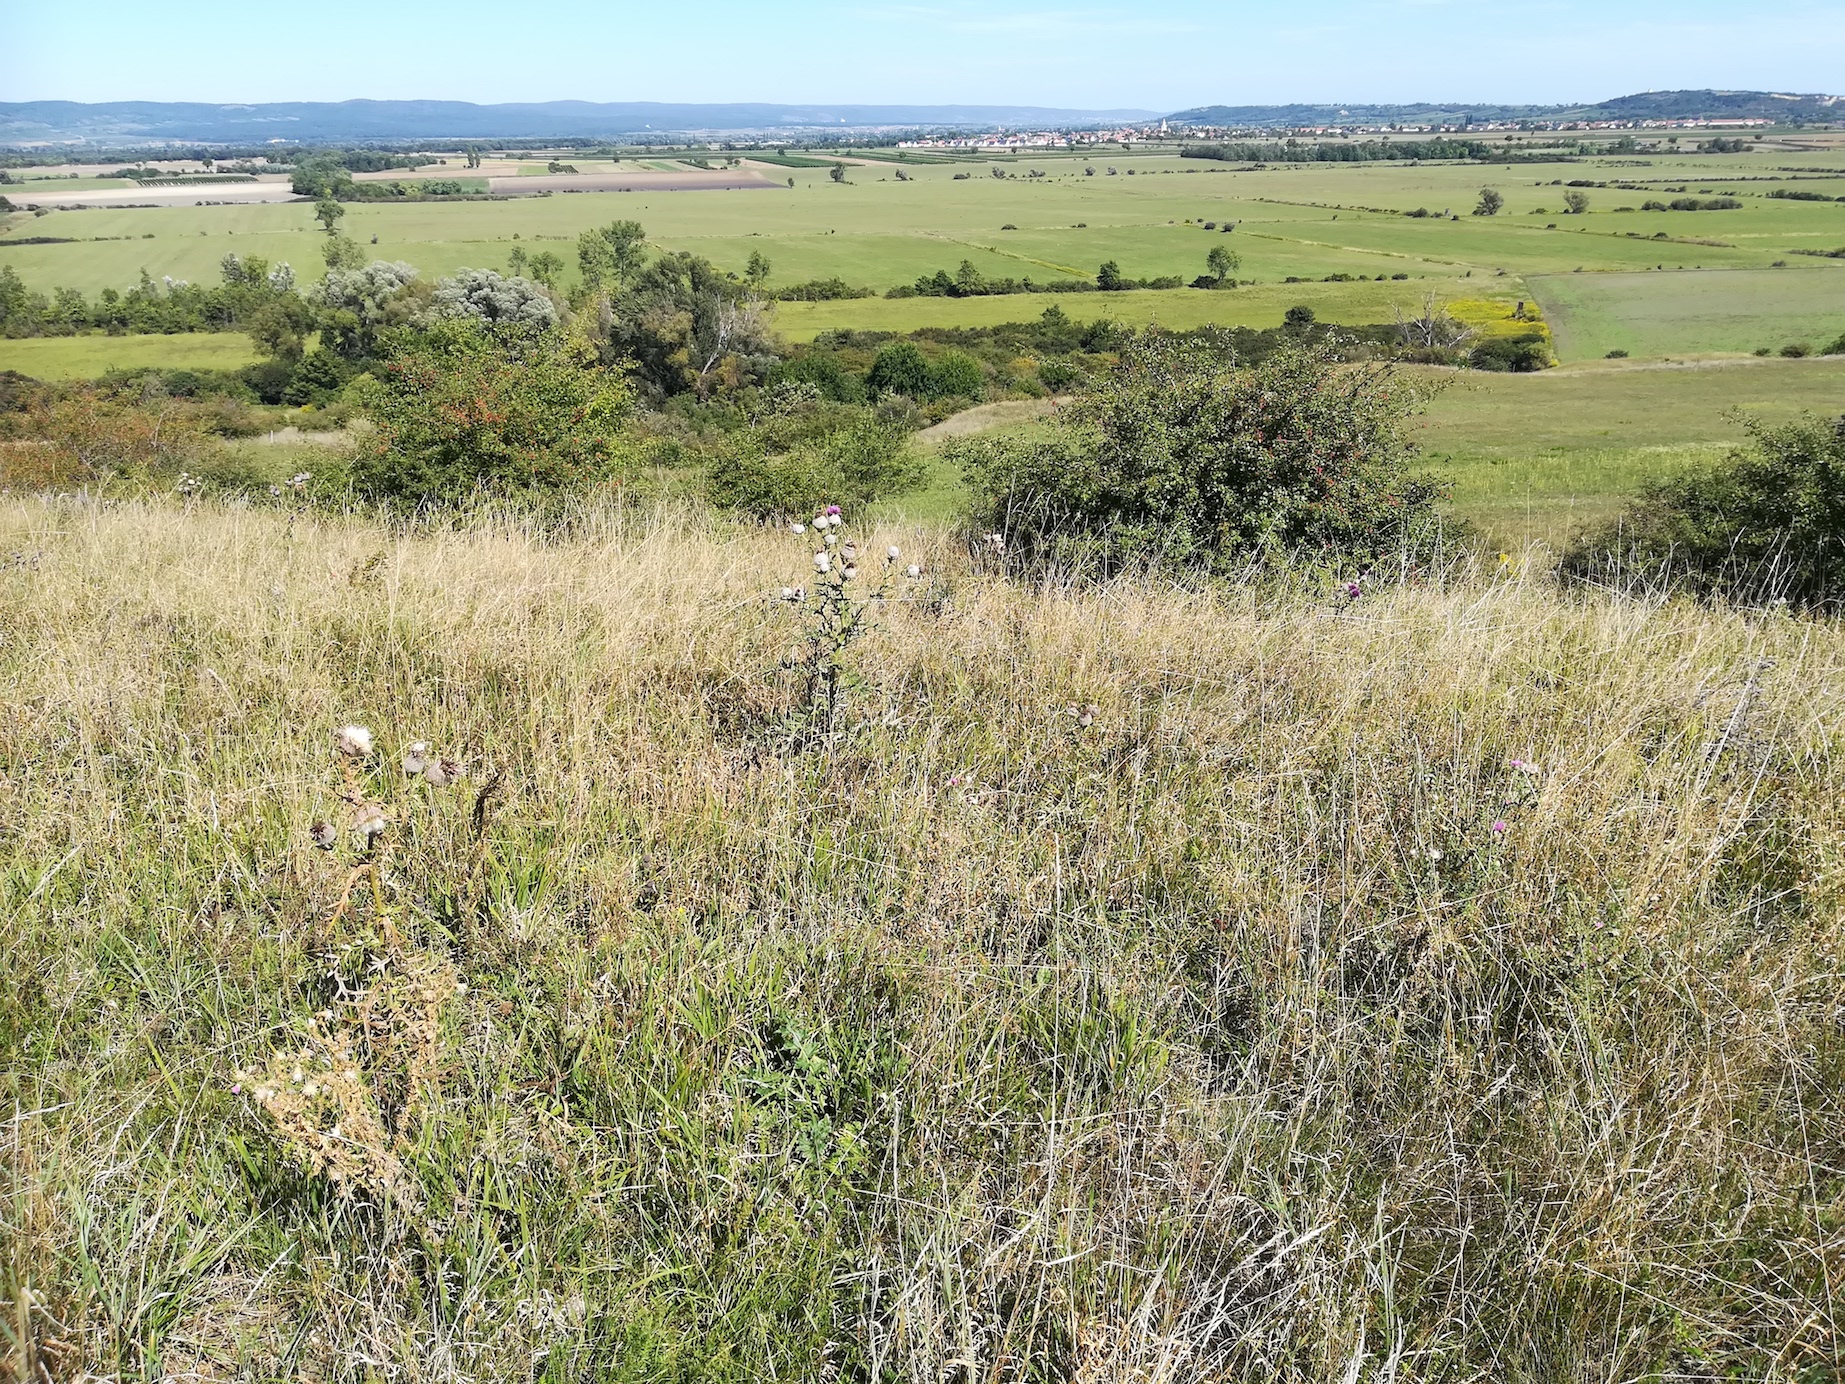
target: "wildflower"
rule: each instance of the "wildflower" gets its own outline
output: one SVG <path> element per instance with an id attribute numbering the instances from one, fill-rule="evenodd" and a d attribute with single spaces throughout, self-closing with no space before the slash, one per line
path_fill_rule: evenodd
<path id="1" fill-rule="evenodd" d="M 831 555 L 825 551 L 816 552 L 813 560 L 816 572 L 823 575 L 829 572 L 831 567 Z"/>
<path id="2" fill-rule="evenodd" d="M 823 531 L 829 526 L 829 520 L 826 514 L 823 512 L 815 515 L 812 521 L 812 526 L 818 531 Z"/>
<path id="3" fill-rule="evenodd" d="M 905 573 L 908 578 L 913 579 L 920 577 L 921 573 L 920 567 L 915 564 L 911 564 L 906 569 Z"/>
<path id="4" fill-rule="evenodd" d="M 842 550 L 843 557 L 849 562 L 855 561 L 857 556 L 857 549 L 855 544 L 847 543 Z"/>
<path id="5" fill-rule="evenodd" d="M 796 522 L 791 525 L 791 532 L 796 535 L 802 535 L 806 530 L 806 525 L 800 522 Z"/>
<path id="6" fill-rule="evenodd" d="M 856 578 L 858 571 L 856 566 L 849 563 L 842 567 L 841 574 L 843 580 L 850 580 Z"/>
<path id="7" fill-rule="evenodd" d="M 386 831 L 387 819 L 382 807 L 372 803 L 363 803 L 354 812 L 353 829 L 361 836 L 368 847 Z"/>
<path id="8" fill-rule="evenodd" d="M 324 821 L 317 821 L 310 827 L 309 834 L 315 846 L 324 851 L 332 851 L 337 843 L 338 833 L 335 827 Z"/>
<path id="9" fill-rule="evenodd" d="M 897 546 L 893 545 L 887 549 L 887 561 L 894 563 L 902 556 L 900 550 Z"/>
<path id="10" fill-rule="evenodd" d="M 791 586 L 783 586 L 780 590 L 780 598 L 785 601 L 791 601 L 795 599 L 795 589 Z"/>
<path id="11" fill-rule="evenodd" d="M 1099 707 L 1094 704 L 1089 704 L 1079 708 L 1075 707 L 1071 708 L 1072 713 L 1075 717 L 1080 728 L 1086 729 L 1092 727 L 1100 714 Z"/>
<path id="12" fill-rule="evenodd" d="M 418 741 L 410 745 L 402 761 L 403 770 L 406 776 L 415 777 L 422 774 L 431 761 L 428 752 L 430 747 L 427 742 Z"/>
<path id="13" fill-rule="evenodd" d="M 335 749 L 341 755 L 350 759 L 367 759 L 373 754 L 373 739 L 370 729 L 359 725 L 345 725 L 335 732 Z"/>
<path id="14" fill-rule="evenodd" d="M 1352 581 L 1345 584 L 1345 594 L 1349 600 L 1356 600 L 1360 598 L 1362 594 L 1362 589 L 1360 584 L 1356 581 Z"/>
<path id="15" fill-rule="evenodd" d="M 430 762 L 423 771 L 423 777 L 432 787 L 441 788 L 449 786 L 463 776 L 463 768 L 458 762 L 447 759 Z"/>
<path id="16" fill-rule="evenodd" d="M 825 508 L 825 513 L 829 520 L 836 522 L 840 521 L 842 511 L 838 505 L 830 505 Z"/>
<path id="17" fill-rule="evenodd" d="M 1492 824 L 1491 831 L 1497 836 L 1502 836 L 1509 830 L 1508 823 L 1503 820 L 1497 820 Z"/>
<path id="18" fill-rule="evenodd" d="M 838 539 L 836 534 L 829 532 L 825 536 L 824 541 L 825 545 L 830 548 L 837 545 Z"/>

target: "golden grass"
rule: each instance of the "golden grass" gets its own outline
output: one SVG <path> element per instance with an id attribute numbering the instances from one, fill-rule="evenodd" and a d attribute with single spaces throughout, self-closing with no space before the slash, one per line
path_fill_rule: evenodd
<path id="1" fill-rule="evenodd" d="M 0 1026 L 10 1116 L 0 1126 L 0 1294 L 13 1378 L 611 1379 L 1202 1380 L 1825 1378 L 1840 1365 L 1842 1123 L 1840 724 L 1845 635 L 1832 624 L 1603 599 L 1566 600 L 1519 567 L 1346 597 L 1308 581 L 1187 592 L 1139 582 L 1080 592 L 1005 580 L 929 534 L 884 532 L 930 573 L 859 645 L 847 732 L 820 754 L 788 751 L 795 613 L 768 595 L 807 564 L 796 540 L 678 515 L 591 514 L 549 539 L 508 520 L 431 533 L 271 511 L 0 499 Z M 416 738 L 468 764 L 466 794 L 395 786 L 384 898 L 405 943 L 467 981 L 440 1019 L 439 1092 L 401 1132 L 402 1200 L 318 1176 L 237 1082 L 324 1011 L 351 851 L 315 851 L 307 827 L 341 808 L 329 735 L 346 720 L 374 727 L 387 762 Z M 476 847 L 472 789 L 503 774 Z"/>

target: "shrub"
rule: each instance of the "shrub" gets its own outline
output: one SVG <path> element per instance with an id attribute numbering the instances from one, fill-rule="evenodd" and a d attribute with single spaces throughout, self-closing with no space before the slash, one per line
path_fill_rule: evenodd
<path id="1" fill-rule="evenodd" d="M 928 360 L 913 342 L 902 341 L 883 346 L 874 360 L 867 378 L 867 387 L 873 394 L 886 393 L 898 394 L 918 399 L 931 397 L 931 369 Z"/>
<path id="2" fill-rule="evenodd" d="M 0 439 L 25 444 L 0 450 L 0 484 L 34 487 L 85 485 L 120 479 L 145 481 L 190 463 L 209 448 L 207 425 L 209 409 L 194 402 L 160 394 L 126 397 L 92 386 L 80 386 L 63 390 L 18 388 L 14 407 L 0 414 Z"/>
<path id="3" fill-rule="evenodd" d="M 837 402 L 863 402 L 866 392 L 864 381 L 844 368 L 836 354 L 824 351 L 808 351 L 776 365 L 772 373 L 773 382 L 811 385 L 823 398 Z"/>
<path id="4" fill-rule="evenodd" d="M 943 353 L 930 367 L 929 386 L 930 396 L 936 398 L 955 398 L 978 399 L 985 392 L 986 376 L 978 360 L 966 353 L 955 349 Z"/>
<path id="5" fill-rule="evenodd" d="M 1408 471 L 1414 453 L 1403 424 L 1425 397 L 1415 385 L 1384 367 L 1343 367 L 1327 342 L 1291 342 L 1254 368 L 1241 368 L 1219 343 L 1154 337 L 1128 350 L 1089 399 L 1074 408 L 1048 438 L 981 438 L 953 448 L 977 498 L 976 521 L 1026 559 L 1095 566 L 1104 572 L 1148 562 L 1221 572 L 1260 556 L 1321 556 L 1364 562 L 1398 550 L 1424 551 L 1439 539 L 1442 525 L 1434 510 L 1441 488 Z"/>
<path id="6" fill-rule="evenodd" d="M 862 406 L 819 404 L 793 396 L 781 411 L 730 438 L 708 466 L 706 492 L 715 505 L 766 520 L 785 520 L 807 515 L 831 502 L 856 509 L 905 488 L 920 478 L 920 467 L 902 422 Z"/>
<path id="7" fill-rule="evenodd" d="M 416 505 L 457 503 L 479 496 L 524 496 L 597 483 L 615 474 L 620 457 L 616 434 L 630 411 L 631 395 L 621 376 L 596 366 L 586 351 L 548 334 L 496 334 L 468 319 L 442 320 L 423 332 L 404 331 L 392 338 L 393 355 L 370 382 L 362 382 L 360 400 L 376 426 L 353 461 L 354 486 L 375 498 Z"/>
<path id="8" fill-rule="evenodd" d="M 1504 372 L 1533 372 L 1547 369 L 1553 363 L 1549 348 L 1542 334 L 1528 334 L 1515 337 L 1503 337 L 1490 339 L 1476 346 L 1469 355 L 1469 361 L 1476 369 Z"/>
<path id="9" fill-rule="evenodd" d="M 1778 427 L 1745 419 L 1753 445 L 1718 464 L 1650 484 L 1617 522 L 1582 536 L 1565 555 L 1559 569 L 1566 577 L 1647 589 L 1669 589 L 1748 602 L 1780 597 L 1805 607 L 1836 607 L 1845 595 L 1845 419 L 1826 424 L 1811 418 Z"/>

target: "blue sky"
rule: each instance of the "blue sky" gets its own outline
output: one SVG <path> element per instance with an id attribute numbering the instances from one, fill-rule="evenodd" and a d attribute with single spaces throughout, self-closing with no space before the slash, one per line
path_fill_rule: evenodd
<path id="1" fill-rule="evenodd" d="M 0 99 L 265 101 L 416 97 L 488 101 L 560 99 L 697 101 L 968 102 L 1169 110 L 1215 102 L 1454 100 L 1578 101 L 1655 88 L 1716 86 L 1828 92 L 1845 85 L 1845 4 L 1838 0 L 1527 0 L 1507 4 L 1468 0 L 1163 0 L 1159 4 L 1061 5 L 1039 0 L 942 0 L 902 5 L 843 0 L 710 0 L 678 4 L 624 0 L 370 0 L 323 0 L 291 6 L 248 0 L 0 0 Z"/>

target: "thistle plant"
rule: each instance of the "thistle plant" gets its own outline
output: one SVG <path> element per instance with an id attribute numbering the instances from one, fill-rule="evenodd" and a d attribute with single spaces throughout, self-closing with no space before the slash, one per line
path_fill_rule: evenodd
<path id="1" fill-rule="evenodd" d="M 259 1063 L 237 1072 L 236 1089 L 256 1102 L 284 1154 L 341 1188 L 407 1207 L 416 1205 L 416 1188 L 403 1169 L 416 1125 L 432 1103 L 439 1075 L 443 1016 L 449 1002 L 467 988 L 448 959 L 407 939 L 407 903 L 392 895 L 387 874 L 394 826 L 429 805 L 418 791 L 448 789 L 465 775 L 459 763 L 436 755 L 426 741 L 411 742 L 394 768 L 379 751 L 370 728 L 350 723 L 333 732 L 332 749 L 341 779 L 334 793 L 349 811 L 348 833 L 324 818 L 310 825 L 308 839 L 320 851 L 334 855 L 346 839 L 351 854 L 345 884 L 325 928 L 325 1005 Z M 369 883 L 370 911 L 364 910 L 360 883 Z"/>
<path id="2" fill-rule="evenodd" d="M 856 680 L 849 658 L 850 649 L 868 633 L 873 617 L 899 581 L 914 581 L 923 575 L 919 564 L 902 565 L 902 550 L 892 544 L 877 560 L 841 533 L 845 522 L 840 508 L 834 504 L 814 516 L 810 524 L 797 522 L 788 527 L 797 538 L 811 533 L 817 540 L 812 558 L 812 586 L 788 585 L 781 588 L 781 599 L 808 611 L 804 638 L 783 667 L 798 673 L 802 682 L 801 699 L 791 718 L 792 739 L 798 748 L 808 748 L 840 732 L 844 697 Z M 865 569 L 876 562 L 879 575 L 875 587 L 868 583 Z"/>

